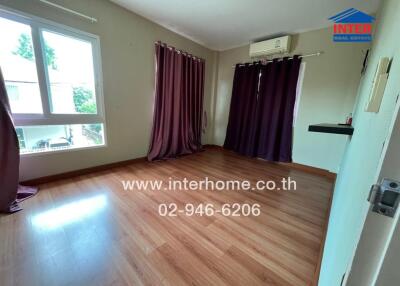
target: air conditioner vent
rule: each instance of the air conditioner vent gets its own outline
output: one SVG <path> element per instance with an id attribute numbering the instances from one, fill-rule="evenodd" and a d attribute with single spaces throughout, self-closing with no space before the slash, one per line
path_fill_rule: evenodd
<path id="1" fill-rule="evenodd" d="M 257 57 L 269 55 L 278 54 L 289 53 L 290 51 L 291 36 L 283 36 L 285 37 L 281 37 L 273 39 L 260 42 L 254 43 L 250 45 L 250 52 L 249 50 L 250 57 Z"/>

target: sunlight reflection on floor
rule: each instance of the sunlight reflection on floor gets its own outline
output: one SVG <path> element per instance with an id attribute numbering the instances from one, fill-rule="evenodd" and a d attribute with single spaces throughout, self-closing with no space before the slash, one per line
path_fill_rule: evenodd
<path id="1" fill-rule="evenodd" d="M 84 199 L 55 208 L 36 215 L 32 218 L 32 222 L 34 226 L 47 229 L 51 229 L 59 227 L 75 222 L 79 220 L 90 216 L 98 212 L 106 206 L 107 200 L 105 195 L 98 195 L 90 198 Z"/>

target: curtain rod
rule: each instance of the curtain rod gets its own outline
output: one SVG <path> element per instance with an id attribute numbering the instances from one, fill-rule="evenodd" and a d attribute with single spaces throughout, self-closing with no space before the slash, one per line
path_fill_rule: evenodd
<path id="1" fill-rule="evenodd" d="M 323 54 L 325 52 L 321 51 L 320 51 L 313 53 L 304 55 L 300 55 L 299 58 L 304 58 L 308 57 L 319 56 Z M 268 60 L 264 60 L 266 59 L 259 61 L 263 64 L 269 63 L 272 62 L 277 59 L 278 61 L 280 61 L 284 58 L 276 58 L 276 59 Z M 246 63 L 239 63 L 238 65 L 240 66 L 244 66 Z M 287 58 L 290 60 L 294 58 L 292 57 Z M 249 65 L 251 65 L 254 63 L 247 63 Z M 234 68 L 237 66 L 235 65 L 231 66 Z"/>
<path id="2" fill-rule="evenodd" d="M 164 46 L 171 50 L 174 49 L 177 53 L 181 53 L 189 57 L 191 57 L 196 60 L 196 59 L 200 61 L 205 61 L 204 59 L 197 56 L 195 56 L 185 51 L 180 50 L 172 46 L 167 45 L 167 44 L 160 41 L 156 41 L 155 44 L 157 45 Z"/>
<path id="3" fill-rule="evenodd" d="M 54 7 L 74 15 L 77 16 L 81 17 L 90 21 L 93 23 L 97 22 L 98 21 L 97 19 L 86 15 L 71 9 L 65 7 L 49 1 L 45 0 L 38 0 L 44 4 Z"/>

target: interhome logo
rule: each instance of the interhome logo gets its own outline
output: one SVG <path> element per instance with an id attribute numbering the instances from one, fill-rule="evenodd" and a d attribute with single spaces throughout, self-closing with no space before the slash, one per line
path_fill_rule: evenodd
<path id="1" fill-rule="evenodd" d="M 370 42 L 372 39 L 371 32 L 372 34 L 372 23 L 375 19 L 375 18 L 367 14 L 353 8 L 350 8 L 336 15 L 328 18 L 334 22 L 334 27 L 333 42 Z"/>

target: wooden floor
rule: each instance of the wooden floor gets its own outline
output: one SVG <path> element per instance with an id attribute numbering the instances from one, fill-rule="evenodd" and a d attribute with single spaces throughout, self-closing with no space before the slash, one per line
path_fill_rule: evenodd
<path id="1" fill-rule="evenodd" d="M 332 181 L 325 177 L 311 174 L 285 166 L 242 157 L 219 149 L 212 148 L 200 153 L 165 162 L 141 162 L 92 174 L 42 185 L 39 194 L 23 203 L 24 210 L 17 214 L 0 216 L 0 285 L 169 285 L 310 285 L 317 265 L 332 188 Z M 201 180 L 207 176 L 215 180 L 245 179 L 254 182 L 258 180 L 277 180 L 289 176 L 297 181 L 297 191 L 156 191 L 146 190 L 124 191 L 120 180 L 168 180 L 168 178 Z M 208 217 L 178 215 L 177 217 L 161 217 L 158 213 L 159 204 L 176 202 L 181 209 L 187 203 L 212 203 L 216 209 L 226 203 L 257 203 L 261 205 L 261 216 L 240 217 L 224 216 L 220 214 Z"/>

